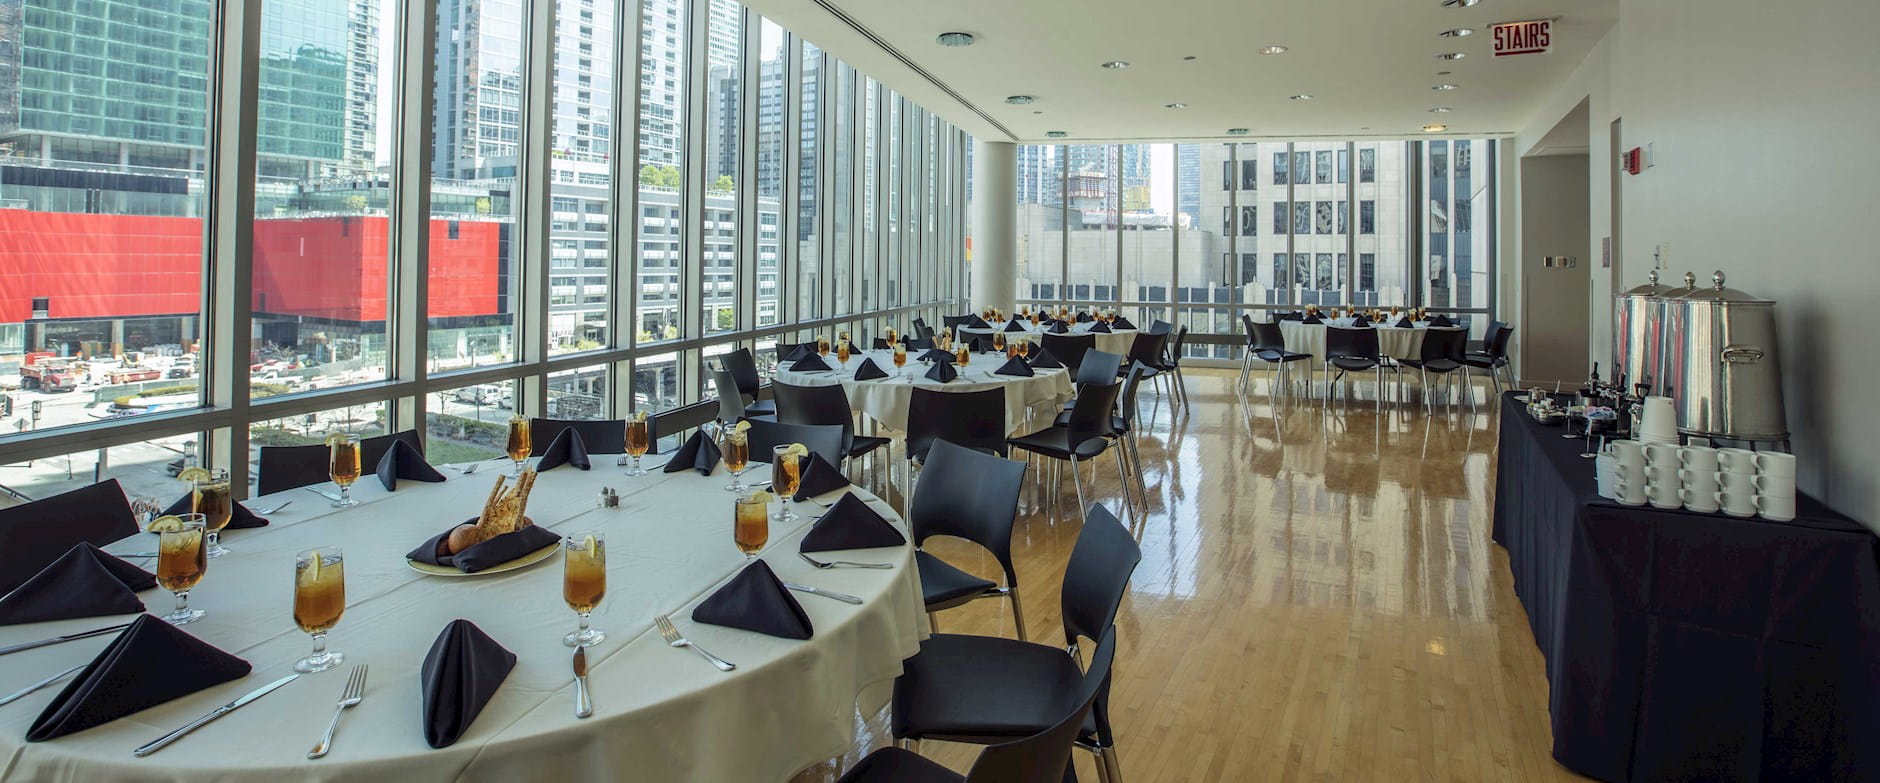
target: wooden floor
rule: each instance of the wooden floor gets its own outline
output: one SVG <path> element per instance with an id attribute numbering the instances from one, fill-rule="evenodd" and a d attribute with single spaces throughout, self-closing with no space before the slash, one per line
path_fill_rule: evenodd
<path id="1" fill-rule="evenodd" d="M 1190 411 L 1172 415 L 1166 402 L 1144 392 L 1142 458 L 1152 509 L 1138 532 L 1144 554 L 1118 621 L 1120 646 L 1111 705 L 1125 781 L 1435 780 L 1528 781 L 1578 778 L 1552 761 L 1543 662 L 1511 586 L 1506 553 L 1489 539 L 1496 419 L 1487 407 L 1426 416 L 1416 403 L 1373 408 L 1366 383 L 1362 399 L 1326 408 L 1312 401 L 1270 403 L 1261 378 L 1243 405 L 1234 394 L 1235 373 L 1189 369 Z M 1013 546 L 1032 640 L 1061 644 L 1058 586 L 1080 523 L 1031 513 L 1020 519 Z M 943 632 L 1013 635 L 1012 617 L 1004 601 L 984 600 L 939 615 Z M 885 711 L 861 718 L 856 751 L 798 775 L 798 781 L 831 780 L 869 748 L 887 744 Z M 971 545 L 942 539 L 928 550 L 986 577 L 998 579 L 993 559 Z M 926 742 L 922 752 L 964 772 L 977 747 Z M 1116 511 L 1120 494 L 1112 461 L 1102 462 L 1096 496 Z M 1096 780 L 1091 758 L 1077 753 L 1081 779 Z"/>

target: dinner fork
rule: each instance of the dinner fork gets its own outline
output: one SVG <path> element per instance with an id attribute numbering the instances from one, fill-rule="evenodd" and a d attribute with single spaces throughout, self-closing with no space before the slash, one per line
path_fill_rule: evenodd
<path id="1" fill-rule="evenodd" d="M 324 757 L 330 750 L 340 718 L 346 709 L 361 703 L 368 672 L 367 665 L 361 664 L 354 667 L 350 674 L 337 705 L 336 711 L 322 738 L 307 754 L 308 759 L 317 759 Z"/>
<path id="2" fill-rule="evenodd" d="M 891 569 L 894 565 L 883 563 L 861 563 L 846 561 L 821 561 L 799 552 L 799 557 L 814 567 L 820 569 L 829 569 L 842 567 L 876 569 Z"/>
<path id="3" fill-rule="evenodd" d="M 270 508 L 264 509 L 254 509 L 253 513 L 259 515 L 266 515 L 278 512 L 290 505 L 293 501 L 290 499 Z"/>
<path id="4" fill-rule="evenodd" d="M 660 615 L 655 618 L 656 626 L 662 636 L 671 647 L 688 647 L 711 662 L 719 670 L 728 672 L 736 669 L 736 665 L 719 658 L 682 636 L 676 627 L 669 619 L 668 615 Z"/>

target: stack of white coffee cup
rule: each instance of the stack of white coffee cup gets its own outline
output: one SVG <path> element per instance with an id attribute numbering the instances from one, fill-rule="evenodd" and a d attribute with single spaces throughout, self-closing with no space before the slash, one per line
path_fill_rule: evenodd
<path id="1" fill-rule="evenodd" d="M 1669 397 L 1659 396 L 1644 397 L 1638 431 L 1635 435 L 1637 440 L 1649 444 L 1678 444 L 1677 418 L 1673 400 Z"/>
<path id="2" fill-rule="evenodd" d="M 1646 457 L 1643 443 L 1632 440 L 1617 440 L 1608 442 L 1596 459 L 1596 476 L 1599 495 L 1629 506 L 1641 506 L 1646 504 L 1648 496 L 1647 489 Z"/>
<path id="3" fill-rule="evenodd" d="M 1718 449 L 1720 494 L 1719 501 L 1724 513 L 1743 518 L 1759 515 L 1771 520 L 1786 521 L 1794 519 L 1796 512 L 1796 458 L 1792 454 L 1777 452 L 1759 452 L 1735 448 Z"/>
<path id="4" fill-rule="evenodd" d="M 1717 449 L 1707 446 L 1685 446 L 1680 451 L 1682 490 L 1681 495 L 1685 508 L 1696 512 L 1713 513 L 1719 511 L 1721 506 L 1720 491 L 1719 454 Z"/>

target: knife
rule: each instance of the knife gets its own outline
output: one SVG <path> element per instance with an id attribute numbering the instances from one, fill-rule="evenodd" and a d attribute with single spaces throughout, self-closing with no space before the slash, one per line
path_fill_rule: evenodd
<path id="1" fill-rule="evenodd" d="M 587 683 L 587 663 L 583 647 L 576 647 L 573 658 L 573 670 L 575 675 L 576 693 L 576 718 L 586 718 L 592 715 L 593 709 Z"/>
<path id="2" fill-rule="evenodd" d="M 0 655 L 4 655 L 75 640 L 114 632 L 127 628 L 131 623 L 122 624 L 33 641 L 0 648 Z"/>
<path id="3" fill-rule="evenodd" d="M 798 583 L 784 582 L 786 588 L 810 594 L 818 595 L 854 605 L 862 605 L 864 600 L 855 596 L 823 589 Z"/>
<path id="4" fill-rule="evenodd" d="M 255 689 L 233 701 L 219 707 L 200 718 L 132 751 L 136 757 L 143 757 L 149 755 L 180 739 L 197 729 L 297 679 L 300 674 L 292 674 Z"/>
<path id="5" fill-rule="evenodd" d="M 12 703 L 38 690 L 54 683 L 85 668 L 89 663 L 75 666 L 17 691 L 4 697 L 0 697 L 0 706 Z"/>

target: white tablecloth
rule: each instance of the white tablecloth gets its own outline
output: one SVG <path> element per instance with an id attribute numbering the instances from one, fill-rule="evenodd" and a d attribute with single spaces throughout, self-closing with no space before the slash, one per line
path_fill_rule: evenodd
<path id="1" fill-rule="evenodd" d="M 853 355 L 845 370 L 835 362 L 833 352 L 828 359 L 834 371 L 802 373 L 789 370 L 789 362 L 778 369 L 776 379 L 785 383 L 801 386 L 820 386 L 840 383 L 846 391 L 852 408 L 895 430 L 905 431 L 913 388 L 917 387 L 948 392 L 969 392 L 998 387 L 1006 390 L 1007 432 L 1015 431 L 1025 422 L 1028 409 L 1034 406 L 1058 406 L 1074 397 L 1074 387 L 1065 369 L 1039 369 L 1033 377 L 997 375 L 992 373 L 1008 361 L 1003 352 L 973 355 L 956 380 L 943 384 L 924 378 L 930 367 L 916 361 L 921 351 L 909 351 L 907 366 L 899 371 L 892 365 L 892 352 L 871 350 Z M 889 378 L 861 381 L 854 380 L 853 375 L 865 355 L 891 374 Z"/>
<path id="2" fill-rule="evenodd" d="M 1322 324 L 1306 324 L 1299 321 L 1283 320 L 1279 322 L 1287 351 L 1314 355 L 1316 363 L 1323 364 L 1325 360 L 1326 331 L 1329 325 L 1349 329 L 1350 319 L 1334 319 Z M 1379 340 L 1380 350 L 1383 355 L 1397 359 L 1416 359 L 1420 357 L 1424 335 L 1429 327 L 1428 322 L 1417 322 L 1410 328 L 1374 324 Z"/>
<path id="3" fill-rule="evenodd" d="M 595 715 L 585 721 L 574 718 L 571 652 L 560 640 L 577 622 L 562 600 L 560 555 L 526 570 L 486 577 L 443 578 L 410 571 L 402 555 L 428 536 L 477 513 L 502 463 L 491 462 L 469 477 L 447 469 L 444 484 L 405 482 L 392 494 L 366 475 L 354 491 L 363 504 L 341 512 L 301 489 L 275 496 L 296 501 L 267 528 L 226 533 L 233 554 L 212 561 L 190 604 L 209 613 L 183 629 L 254 664 L 248 676 L 82 732 L 41 743 L 22 742 L 28 726 L 61 688 L 50 686 L 0 710 L 0 748 L 7 780 L 133 781 L 478 780 L 786 780 L 796 771 L 852 747 L 855 709 L 879 709 L 904 658 L 916 652 L 927 625 L 911 548 L 846 553 L 850 560 L 896 563 L 895 570 L 815 570 L 795 555 L 808 515 L 791 528 L 775 525 L 764 558 L 782 578 L 861 596 L 863 607 L 797 593 L 814 626 L 814 639 L 800 642 L 690 621 L 690 609 L 745 564 L 732 541 L 732 500 L 723 471 L 624 477 L 612 456 L 596 456 L 592 472 L 563 467 L 540 475 L 527 510 L 535 522 L 563 534 L 599 527 L 607 534 L 609 586 L 593 622 L 608 638 L 588 652 Z M 520 658 L 491 702 L 456 744 L 434 751 L 422 739 L 419 667 L 435 636 L 454 618 L 468 618 Z M 345 548 L 348 607 L 329 643 L 348 657 L 341 667 L 302 678 L 145 759 L 129 751 L 285 673 L 311 646 L 290 618 L 294 553 L 331 544 Z M 10 691 L 93 656 L 113 639 L 104 635 L 0 658 L 0 691 Z M 307 761 L 354 663 L 371 664 L 366 699 L 343 718 L 332 753 L 325 760 Z M 652 618 L 668 611 L 684 633 L 739 668 L 723 674 L 691 651 L 669 648 L 652 627 Z M 109 625 L 129 617 L 83 619 L 0 628 L 0 645 Z M 603 484 L 622 493 L 619 510 L 597 510 L 593 499 Z M 168 613 L 172 596 L 160 589 L 141 594 L 151 613 Z M 154 538 L 143 534 L 108 548 L 115 551 L 152 550 Z M 900 523 L 888 506 L 863 494 L 877 510 Z"/>
<path id="4" fill-rule="evenodd" d="M 1108 333 L 1095 333 L 1095 346 L 1099 350 L 1127 357 L 1132 347 L 1138 330 L 1132 329 L 1118 329 Z M 959 333 L 970 339 L 972 337 L 986 337 L 995 332 L 1004 332 L 1003 323 L 993 328 L 986 329 L 960 328 Z M 1041 341 L 1042 329 L 1027 324 L 1025 333 L 1006 333 L 1009 340 L 1013 335 L 1022 334 L 1036 344 Z M 1068 333 L 1074 335 L 1089 333 L 1092 323 L 1072 324 Z"/>

